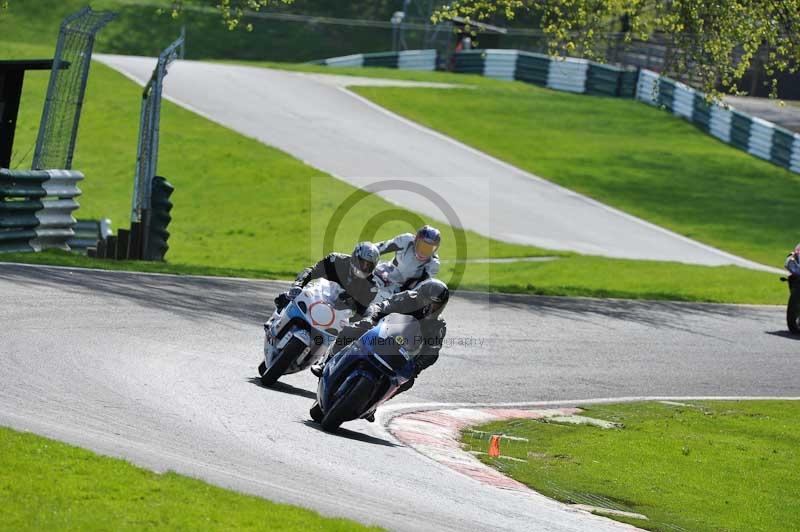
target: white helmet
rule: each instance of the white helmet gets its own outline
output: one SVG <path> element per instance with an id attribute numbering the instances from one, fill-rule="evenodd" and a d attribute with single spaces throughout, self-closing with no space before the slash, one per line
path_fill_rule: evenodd
<path id="1" fill-rule="evenodd" d="M 351 256 L 351 264 L 350 269 L 352 274 L 358 278 L 365 279 L 372 273 L 376 266 L 380 256 L 377 246 L 370 242 L 361 242 L 355 247 Z"/>

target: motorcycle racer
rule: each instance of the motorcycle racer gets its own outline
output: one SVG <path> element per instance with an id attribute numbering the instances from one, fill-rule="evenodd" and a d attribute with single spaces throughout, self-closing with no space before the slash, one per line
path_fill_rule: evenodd
<path id="1" fill-rule="evenodd" d="M 788 255 L 784 265 L 785 269 L 789 271 L 792 275 L 800 275 L 800 244 L 798 244 L 792 252 Z"/>
<path id="2" fill-rule="evenodd" d="M 437 252 L 441 242 L 441 235 L 439 230 L 429 225 L 425 225 L 417 231 L 416 236 L 409 233 L 402 234 L 388 240 L 376 244 L 381 255 L 394 252 L 395 256 L 387 268 L 379 267 L 380 281 L 391 288 L 390 293 L 394 293 L 411 288 L 417 283 L 436 276 L 440 268 L 440 264 Z"/>
<path id="3" fill-rule="evenodd" d="M 412 387 L 415 379 L 423 370 L 431 366 L 437 361 L 446 333 L 446 323 L 441 315 L 449 299 L 449 290 L 446 284 L 438 279 L 428 279 L 419 284 L 415 289 L 401 292 L 378 304 L 370 306 L 364 318 L 343 330 L 323 360 L 311 367 L 311 371 L 317 376 L 321 375 L 325 364 L 330 358 L 374 326 L 385 316 L 395 313 L 409 315 L 418 320 L 421 330 L 421 348 L 414 360 L 415 364 L 414 377 L 399 389 L 397 394 L 404 392 Z"/>
<path id="4" fill-rule="evenodd" d="M 297 296 L 308 283 L 315 279 L 322 278 L 338 283 L 353 300 L 353 304 L 357 315 L 363 315 L 371 301 L 375 298 L 377 291 L 372 274 L 379 259 L 379 252 L 376 246 L 370 242 L 362 242 L 356 245 L 352 254 L 334 253 L 329 254 L 314 265 L 303 270 L 288 291 L 277 296 L 274 301 L 278 311 L 282 310 L 285 306 Z"/>

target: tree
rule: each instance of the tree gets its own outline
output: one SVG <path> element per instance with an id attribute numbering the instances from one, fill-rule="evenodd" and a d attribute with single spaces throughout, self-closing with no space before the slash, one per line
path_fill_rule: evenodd
<path id="1" fill-rule="evenodd" d="M 537 20 L 553 54 L 579 56 L 603 61 L 605 49 L 611 44 L 630 43 L 635 40 L 647 41 L 655 39 L 669 44 L 663 73 L 678 78 L 690 78 L 711 97 L 718 98 L 724 93 L 737 93 L 737 86 L 762 51 L 759 62 L 769 77 L 779 73 L 796 73 L 800 64 L 800 0 L 453 0 L 434 11 L 432 22 L 441 22 L 458 15 L 472 22 L 503 18 L 513 21 L 524 13 L 527 20 Z M 167 5 L 175 16 L 186 6 L 216 7 L 228 29 L 253 29 L 249 24 L 239 24 L 249 11 L 259 11 L 267 7 L 291 4 L 294 0 L 172 0 Z M 772 80 L 771 94 L 777 95 L 777 79 Z M 8 4 L 7 0 L 0 0 L 0 7 Z M 379 0 L 381 5 L 390 0 Z"/>
<path id="2" fill-rule="evenodd" d="M 440 8 L 433 16 L 434 23 L 458 16 L 474 21 L 480 21 L 500 17 L 512 20 L 520 13 L 534 13 L 541 21 L 541 28 L 549 43 L 550 52 L 555 55 L 578 55 L 591 59 L 600 59 L 611 38 L 629 43 L 633 40 L 647 41 L 657 37 L 670 43 L 663 73 L 680 78 L 692 78 L 709 96 L 717 98 L 723 93 L 736 93 L 737 84 L 749 69 L 760 49 L 766 52 L 761 62 L 768 76 L 781 72 L 796 73 L 800 64 L 800 0 L 752 1 L 748 0 L 457 0 Z M 771 89 L 772 96 L 777 95 L 777 80 L 773 79 Z"/>

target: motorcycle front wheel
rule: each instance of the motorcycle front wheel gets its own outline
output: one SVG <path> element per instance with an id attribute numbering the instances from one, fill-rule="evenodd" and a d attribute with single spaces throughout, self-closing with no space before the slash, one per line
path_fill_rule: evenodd
<path id="1" fill-rule="evenodd" d="M 325 414 L 321 422 L 322 429 L 328 432 L 335 432 L 343 422 L 353 419 L 363 412 L 364 407 L 371 396 L 373 385 L 367 378 L 361 377 L 340 397 L 336 401 L 330 409 Z"/>
<path id="2" fill-rule="evenodd" d="M 791 294 L 787 306 L 787 325 L 790 332 L 796 335 L 800 334 L 800 289 L 794 289 Z"/>
<path id="3" fill-rule="evenodd" d="M 290 340 L 283 349 L 277 360 L 261 374 L 261 381 L 264 386 L 273 386 L 278 380 L 286 371 L 294 360 L 296 360 L 299 356 L 307 347 L 301 340 L 295 337 Z"/>

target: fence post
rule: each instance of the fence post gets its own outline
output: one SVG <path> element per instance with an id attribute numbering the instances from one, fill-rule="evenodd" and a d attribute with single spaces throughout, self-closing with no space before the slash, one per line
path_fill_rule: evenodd
<path id="1" fill-rule="evenodd" d="M 153 181 L 157 171 L 160 121 L 160 112 L 164 77 L 166 76 L 169 64 L 177 58 L 184 43 L 184 35 L 182 35 L 162 51 L 150 79 L 143 89 L 140 116 L 140 125 L 131 212 L 132 228 L 138 228 L 138 234 L 131 235 L 131 243 L 136 245 L 132 255 L 145 257 L 149 245 L 150 221 Z"/>

